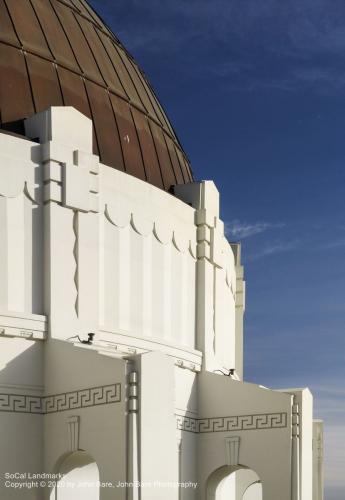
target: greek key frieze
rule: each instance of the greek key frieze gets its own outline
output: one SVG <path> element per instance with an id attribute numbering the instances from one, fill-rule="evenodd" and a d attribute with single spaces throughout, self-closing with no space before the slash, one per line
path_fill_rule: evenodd
<path id="1" fill-rule="evenodd" d="M 0 412 L 25 413 L 42 414 L 42 398 L 38 396 L 34 396 L 11 394 L 0 394 Z"/>
<path id="2" fill-rule="evenodd" d="M 0 412 L 43 414 L 57 413 L 69 410 L 78 409 L 121 402 L 121 384 L 117 383 L 109 385 L 79 390 L 55 395 L 51 395 L 42 397 L 38 396 L 11 394 L 0 394 Z"/>
<path id="3" fill-rule="evenodd" d="M 198 420 L 194 418 L 181 416 L 180 415 L 176 415 L 177 427 L 177 429 L 195 433 L 199 432 L 198 431 Z"/>
<path id="4" fill-rule="evenodd" d="M 197 419 L 185 416 L 176 415 L 177 429 L 195 433 L 226 432 L 236 431 L 259 430 L 281 428 L 287 427 L 287 413 L 272 413 L 268 414 L 261 414 L 220 417 Z"/>

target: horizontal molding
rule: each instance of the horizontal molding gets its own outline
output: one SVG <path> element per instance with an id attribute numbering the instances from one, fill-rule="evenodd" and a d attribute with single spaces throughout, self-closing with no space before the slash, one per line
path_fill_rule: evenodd
<path id="1" fill-rule="evenodd" d="M 195 433 L 201 433 L 241 431 L 274 429 L 287 427 L 287 413 L 273 413 L 246 415 L 218 417 L 198 419 L 186 416 L 176 415 L 177 430 L 180 430 Z"/>
<path id="2" fill-rule="evenodd" d="M 24 391 L 28 393 L 27 395 L 31 395 L 32 392 L 44 393 L 44 386 L 42 385 L 17 384 L 4 383 L 0 383 L 0 391 L 4 390 L 7 391 L 19 391 L 23 392 Z"/>
<path id="3" fill-rule="evenodd" d="M 121 402 L 122 398 L 122 390 L 121 383 L 117 383 L 108 385 L 78 390 L 54 395 L 50 395 L 42 397 L 34 395 L 12 394 L 0 394 L 0 412 L 35 414 L 43 415 L 67 411 L 70 410 L 80 409 Z"/>
<path id="4" fill-rule="evenodd" d="M 105 326 L 101 326 L 99 333 L 97 335 L 98 342 L 93 345 L 94 349 L 101 351 L 105 356 L 108 352 L 109 356 L 113 354 L 119 357 L 124 357 L 154 351 L 159 351 L 175 359 L 175 364 L 181 368 L 188 369 L 197 372 L 201 371 L 202 359 L 202 352 L 187 346 L 175 344 L 168 340 L 155 337 L 146 337 L 123 332 L 116 331 L 109 329 Z"/>
<path id="5" fill-rule="evenodd" d="M 0 311 L 0 336 L 5 337 L 16 337 L 31 340 L 43 340 L 47 337 L 48 324 L 47 317 L 42 315 L 37 315 L 17 312 L 5 311 Z"/>
<path id="6" fill-rule="evenodd" d="M 180 408 L 175 408 L 176 416 L 181 417 L 187 417 L 196 419 L 197 417 L 198 411 L 194 409 L 195 410 L 191 410 Z"/>

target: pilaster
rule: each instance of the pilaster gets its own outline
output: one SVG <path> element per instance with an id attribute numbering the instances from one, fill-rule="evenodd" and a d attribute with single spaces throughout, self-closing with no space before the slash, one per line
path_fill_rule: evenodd
<path id="1" fill-rule="evenodd" d="M 236 281 L 235 320 L 235 348 L 236 352 L 235 357 L 235 365 L 236 373 L 241 381 L 243 379 L 243 368 L 244 364 L 243 359 L 243 331 L 244 323 L 245 301 L 245 292 L 244 269 L 241 263 L 241 243 L 232 243 L 231 246 L 233 250 L 235 258 Z"/>
<path id="2" fill-rule="evenodd" d="M 313 497 L 312 495 L 313 500 L 324 500 L 324 489 L 323 454 L 323 421 L 319 420 L 314 420 L 313 423 Z"/>
<path id="3" fill-rule="evenodd" d="M 235 324 L 235 310 L 236 280 L 234 254 L 224 234 L 224 224 L 219 217 L 219 194 L 212 180 L 198 183 L 175 186 L 174 193 L 184 201 L 195 208 L 195 223 L 197 227 L 196 320 L 196 348 L 202 351 L 204 355 L 204 369 L 210 371 L 221 369 L 232 369 L 236 367 Z M 242 341 L 240 337 L 240 345 Z"/>
<path id="4" fill-rule="evenodd" d="M 128 393 L 128 431 L 127 435 L 128 443 L 128 473 L 127 481 L 130 485 L 128 488 L 128 500 L 139 500 L 140 491 L 139 486 L 139 429 L 138 425 L 139 419 L 139 381 L 138 372 L 133 370 L 129 372 L 128 379 L 129 384 Z"/>
<path id="5" fill-rule="evenodd" d="M 300 424 L 299 406 L 297 403 L 297 397 L 293 395 L 292 414 L 292 500 L 300 500 Z"/>
<path id="6" fill-rule="evenodd" d="M 217 259 L 216 242 L 218 234 L 216 227 L 219 214 L 219 194 L 213 182 L 211 181 L 205 181 L 200 183 L 196 183 L 175 187 L 175 194 L 186 202 L 191 204 L 196 210 L 195 215 L 195 223 L 197 227 L 197 241 L 196 306 L 197 310 L 196 315 L 196 348 L 202 351 L 204 355 L 204 369 L 211 370 L 215 368 L 215 272 L 214 259 Z"/>
<path id="7" fill-rule="evenodd" d="M 40 140 L 41 160 L 43 166 L 44 240 L 45 311 L 50 317 L 50 336 L 57 338 L 68 338 L 74 335 L 97 331 L 99 326 L 99 292 L 99 162 L 98 157 L 92 154 L 92 122 L 73 108 L 65 107 L 53 107 L 27 120 L 25 124 L 27 136 Z"/>
<path id="8" fill-rule="evenodd" d="M 137 358 L 140 378 L 139 404 L 140 410 L 140 479 L 141 485 L 140 500 L 178 500 L 179 493 L 178 482 L 178 457 L 176 451 L 176 421 L 174 405 L 175 384 L 174 375 L 174 362 L 170 357 L 158 352 L 148 352 Z"/>

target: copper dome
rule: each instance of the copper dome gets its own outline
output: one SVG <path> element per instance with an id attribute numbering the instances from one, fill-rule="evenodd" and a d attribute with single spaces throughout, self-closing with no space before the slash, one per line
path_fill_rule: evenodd
<path id="1" fill-rule="evenodd" d="M 171 125 L 146 78 L 132 58 L 118 40 L 85 0 L 0 0 L 0 128 L 19 133 L 23 130 L 23 119 L 54 105 L 71 105 L 92 119 L 94 126 L 94 153 L 98 155 L 103 163 L 128 173 L 166 190 L 174 184 L 183 184 L 193 180 L 189 163 Z"/>

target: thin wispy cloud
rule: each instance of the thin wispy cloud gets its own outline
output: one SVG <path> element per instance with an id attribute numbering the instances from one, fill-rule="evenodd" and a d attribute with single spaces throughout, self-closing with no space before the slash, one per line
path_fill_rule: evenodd
<path id="1" fill-rule="evenodd" d="M 226 233 L 230 239 L 235 239 L 242 240 L 249 237 L 260 234 L 270 229 L 275 229 L 284 227 L 284 224 L 280 223 L 273 223 L 262 221 L 260 221 L 253 223 L 242 222 L 236 219 L 227 223 L 226 224 Z"/>
<path id="2" fill-rule="evenodd" d="M 292 240 L 288 241 L 283 241 L 268 243 L 263 247 L 259 249 L 254 253 L 248 256 L 247 261 L 255 261 L 267 257 L 278 254 L 289 252 L 297 249 L 300 243 L 300 240 Z"/>
<path id="3" fill-rule="evenodd" d="M 261 35 L 254 39 L 259 48 L 295 56 L 299 56 L 305 59 L 309 55 L 322 52 L 329 54 L 342 52 L 345 46 L 345 28 L 340 16 L 345 13 L 345 7 L 339 1 L 330 6 L 329 0 L 293 0 L 283 3 L 279 0 L 268 0 L 261 2 L 254 0 L 216 0 L 212 2 L 201 0 L 162 2 L 158 0 L 150 0 L 143 3 L 143 8 L 147 15 L 169 21 L 179 21 L 179 25 L 170 24 L 171 33 L 183 25 L 179 38 L 194 36 L 200 38 L 216 40 L 226 42 L 235 36 L 249 44 L 253 41 L 253 35 Z M 265 37 L 267 33 L 274 35 L 277 43 L 273 48 Z M 157 29 L 156 25 L 153 30 Z"/>
<path id="4" fill-rule="evenodd" d="M 345 247 L 345 238 L 341 238 L 333 241 L 327 241 L 322 244 L 321 247 L 322 250 L 330 250 Z"/>
<path id="5" fill-rule="evenodd" d="M 270 89 L 291 92 L 300 91 L 304 89 L 310 89 L 322 94 L 328 94 L 337 93 L 345 89 L 345 71 L 337 67 L 333 68 L 328 64 L 323 65 L 313 64 L 308 68 L 304 67 L 299 67 L 299 62 L 295 65 L 290 61 L 285 67 L 281 67 L 278 74 L 260 74 L 260 70 L 259 66 L 234 62 L 230 63 L 226 62 L 216 65 L 209 66 L 206 71 L 224 80 L 228 89 L 244 92 L 263 89 Z"/>
<path id="6" fill-rule="evenodd" d="M 176 0 L 172 1 L 150 0 L 143 2 L 136 0 L 118 0 L 115 12 L 112 0 L 91 0 L 95 7 L 102 7 L 111 26 L 123 41 L 127 48 L 137 54 L 163 53 L 169 58 L 177 53 L 185 72 L 189 71 L 197 78 L 215 76 L 225 80 L 229 89 L 244 90 L 271 88 L 293 92 L 301 88 L 312 89 L 320 93 L 335 92 L 345 89 L 345 73 L 342 62 L 345 49 L 345 3 L 336 1 L 330 4 L 328 0 L 292 0 L 286 3 L 279 0 L 266 0 L 262 3 L 255 0 L 215 0 L 211 3 L 207 0 Z M 210 40 L 219 47 L 219 54 L 209 54 Z M 196 53 L 203 61 L 202 65 L 195 65 Z M 141 15 L 131 15 L 132 10 Z"/>

